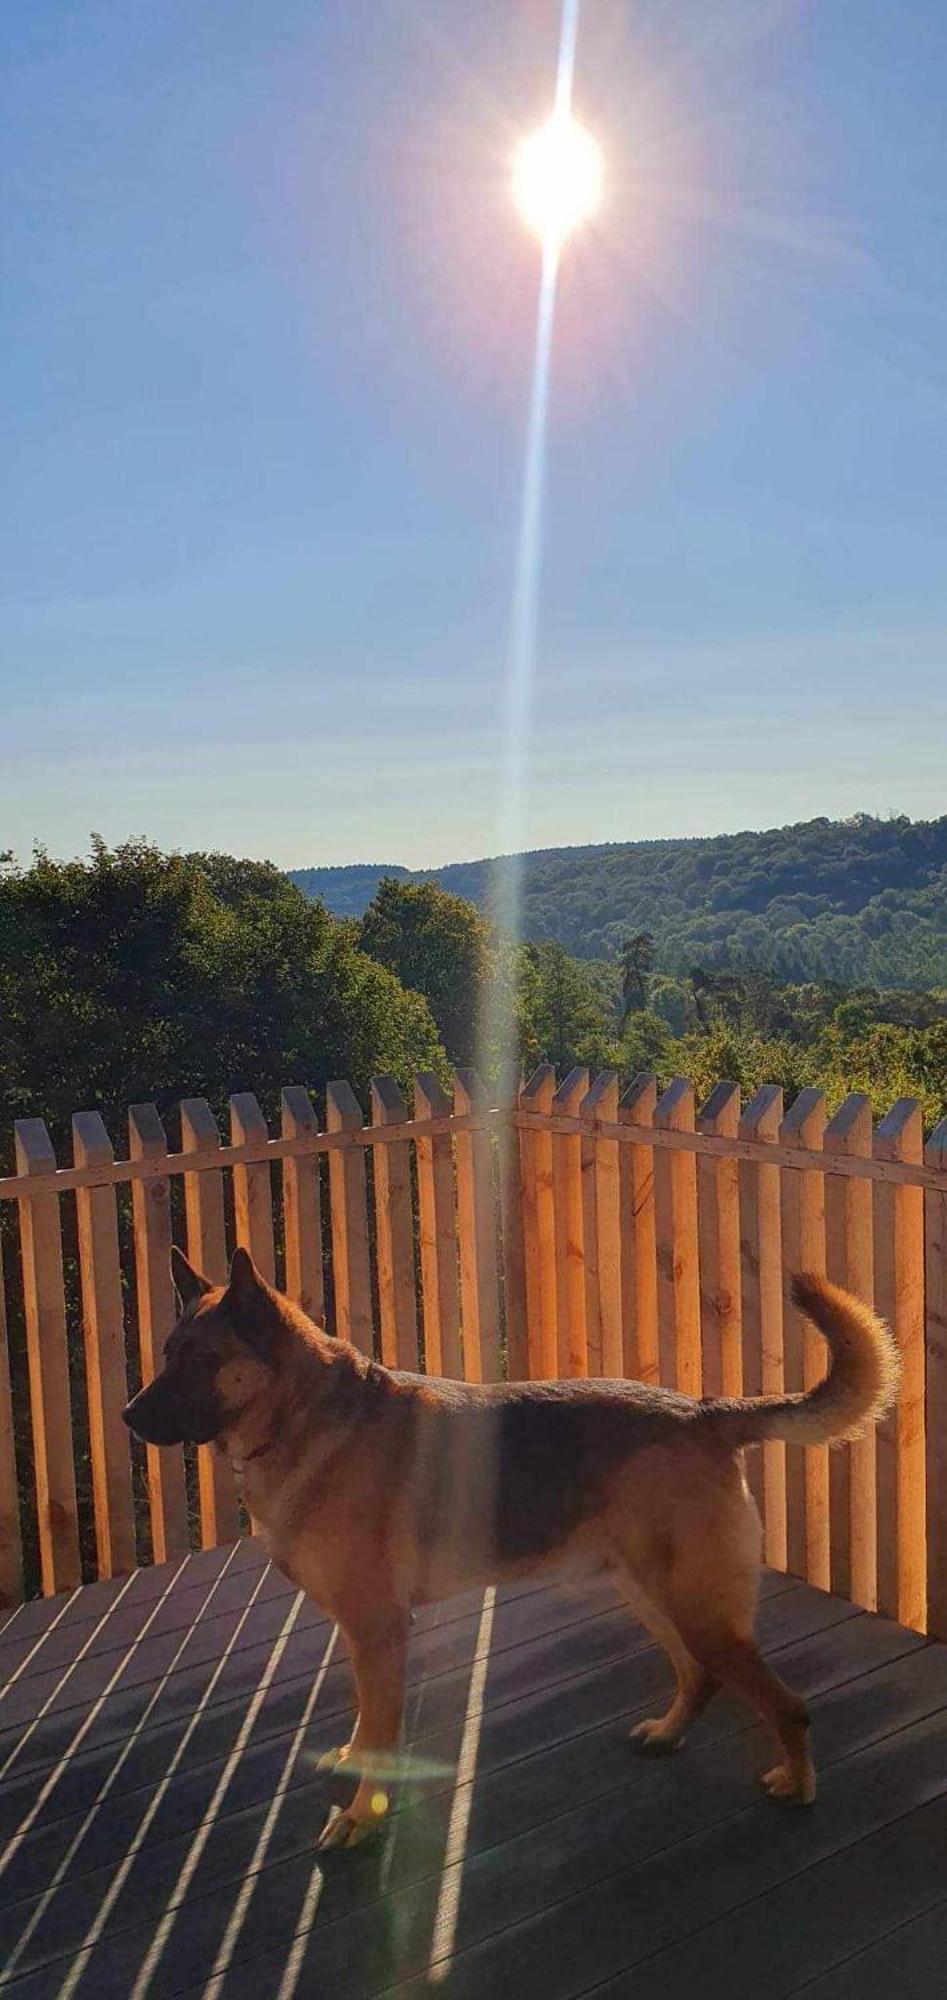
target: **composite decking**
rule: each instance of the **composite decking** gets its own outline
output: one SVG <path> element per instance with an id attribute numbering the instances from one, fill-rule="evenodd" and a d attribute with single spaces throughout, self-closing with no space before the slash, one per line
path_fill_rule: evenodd
<path id="1" fill-rule="evenodd" d="M 659 2000 L 806 1994 L 813 2000 L 884 2000 L 941 1993 L 947 1956 L 947 1648 L 779 1575 L 765 1579 L 759 1629 L 770 1657 L 811 1702 L 822 1792 L 812 1811 L 783 1810 L 760 1795 L 757 1773 L 770 1748 L 737 1705 L 718 1698 L 679 1755 L 655 1761 L 635 1755 L 624 1740 L 631 1722 L 661 1706 L 669 1687 L 667 1664 L 606 1588 L 529 1588 L 451 1602 L 419 1616 L 411 1638 L 407 1730 L 414 1775 L 394 1800 L 375 1848 L 317 1858 L 312 1839 L 339 1786 L 313 1769 L 320 1751 L 342 1739 L 350 1722 L 350 1677 L 338 1638 L 248 1541 L 8 1613 L 0 1631 L 0 1988 L 4 2000 L 140 2000 L 175 1995 L 237 2000 L 378 1995 L 565 2000 L 588 1993 Z"/>

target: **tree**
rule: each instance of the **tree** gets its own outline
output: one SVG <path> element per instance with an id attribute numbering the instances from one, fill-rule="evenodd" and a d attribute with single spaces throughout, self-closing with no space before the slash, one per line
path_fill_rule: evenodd
<path id="1" fill-rule="evenodd" d="M 4 1126 L 23 1114 L 44 1116 L 68 1143 L 68 1120 L 75 1109 L 100 1108 L 119 1138 L 129 1102 L 154 1099 L 166 1111 L 183 1095 L 205 1094 L 221 1113 L 232 1090 L 253 1089 L 274 1116 L 281 1086 L 294 1080 L 317 1088 L 334 1076 L 347 1076 L 364 1092 L 373 1071 L 389 1070 L 406 1084 L 417 1069 L 444 1066 L 443 1052 L 426 1002 L 356 948 L 349 934 L 270 866 L 220 857 L 165 855 L 143 842 L 110 850 L 96 841 L 89 862 L 58 863 L 38 852 L 32 866 L 0 875 L 0 1098 Z"/>
<path id="2" fill-rule="evenodd" d="M 693 990 L 687 982 L 667 975 L 658 974 L 649 981 L 650 1010 L 663 1020 L 672 1034 L 681 1035 L 694 1028 L 697 1018 Z"/>
<path id="3" fill-rule="evenodd" d="M 620 947 L 619 956 L 622 978 L 623 1021 L 633 1011 L 646 1009 L 648 1005 L 648 993 L 647 980 L 655 965 L 656 953 L 655 939 L 649 931 L 643 930 L 625 938 Z"/>
<path id="4" fill-rule="evenodd" d="M 541 1056 L 565 1070 L 583 1063 L 594 1069 L 616 1065 L 617 1056 L 611 1006 L 590 965 L 569 956 L 561 945 L 547 941 L 524 946 L 524 956 L 530 977 L 531 1041 Z"/>
<path id="5" fill-rule="evenodd" d="M 386 877 L 380 884 L 356 931 L 361 950 L 395 974 L 404 987 L 425 997 L 452 1063 L 466 1065 L 478 1059 L 490 983 L 496 969 L 497 954 L 489 925 L 469 902 L 443 891 L 435 882 L 410 883 Z"/>
<path id="6" fill-rule="evenodd" d="M 672 1057 L 673 1041 L 666 1022 L 657 1014 L 648 1010 L 636 1010 L 627 1016 L 623 1027 L 618 1066 L 623 1077 L 629 1079 L 642 1072 L 653 1072 L 665 1080 L 674 1072 L 675 1066 Z"/>

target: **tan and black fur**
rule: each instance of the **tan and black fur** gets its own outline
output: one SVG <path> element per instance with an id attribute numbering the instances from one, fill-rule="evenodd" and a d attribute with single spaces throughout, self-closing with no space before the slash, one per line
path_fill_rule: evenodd
<path id="1" fill-rule="evenodd" d="M 672 1750 L 720 1684 L 729 1683 L 776 1729 L 782 1759 L 764 1780 L 772 1795 L 803 1804 L 816 1793 L 804 1703 L 764 1663 L 753 1637 L 761 1532 L 743 1472 L 743 1447 L 774 1437 L 811 1445 L 851 1435 L 884 1412 L 893 1394 L 897 1364 L 890 1334 L 868 1307 L 818 1276 L 796 1278 L 794 1300 L 822 1331 L 832 1355 L 828 1376 L 809 1393 L 768 1399 L 693 1399 L 631 1381 L 574 1381 L 477 1386 L 388 1371 L 318 1328 L 259 1276 L 246 1252 L 236 1252 L 227 1287 L 213 1287 L 175 1251 L 174 1273 L 183 1313 L 167 1342 L 164 1369 L 124 1412 L 131 1429 L 150 1443 L 216 1442 L 232 1463 L 245 1502 L 276 1563 L 344 1628 L 357 1684 L 358 1718 L 353 1740 L 334 1760 L 348 1760 L 360 1779 L 351 1806 L 329 1819 L 322 1844 L 351 1844 L 376 1822 L 380 1774 L 391 1769 L 400 1736 L 406 1637 L 412 1606 L 541 1571 L 609 1572 L 674 1664 L 679 1686 L 667 1713 L 631 1732 L 641 1749 Z"/>

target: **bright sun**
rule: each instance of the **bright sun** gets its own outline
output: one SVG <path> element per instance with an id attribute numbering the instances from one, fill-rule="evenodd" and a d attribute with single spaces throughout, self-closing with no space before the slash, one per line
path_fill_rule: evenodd
<path id="1" fill-rule="evenodd" d="M 569 234 L 596 212 L 602 197 L 604 174 L 603 154 L 597 142 L 571 116 L 553 115 L 542 127 L 518 144 L 513 159 L 513 199 L 525 223 L 549 246 L 558 248 Z"/>

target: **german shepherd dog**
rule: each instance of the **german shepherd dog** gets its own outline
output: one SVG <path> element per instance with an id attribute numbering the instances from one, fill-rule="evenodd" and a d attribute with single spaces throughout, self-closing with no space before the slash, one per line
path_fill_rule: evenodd
<path id="1" fill-rule="evenodd" d="M 819 1276 L 796 1277 L 792 1296 L 827 1341 L 832 1362 L 825 1380 L 807 1393 L 764 1398 L 696 1400 L 634 1381 L 569 1380 L 481 1386 L 390 1371 L 320 1328 L 262 1279 L 245 1250 L 236 1251 L 226 1287 L 214 1286 L 175 1249 L 171 1261 L 182 1314 L 167 1341 L 164 1367 L 123 1412 L 134 1434 L 154 1445 L 214 1442 L 229 1460 L 247 1507 L 274 1563 L 342 1627 L 354 1669 L 359 1713 L 351 1742 L 324 1762 L 349 1765 L 359 1783 L 349 1807 L 332 1812 L 318 1844 L 351 1846 L 372 1830 L 388 1802 L 379 1782 L 398 1768 L 406 1638 L 413 1606 L 541 1572 L 609 1572 L 675 1667 L 678 1688 L 665 1715 L 639 1723 L 631 1735 L 641 1750 L 671 1751 L 720 1685 L 729 1683 L 776 1730 L 781 1759 L 763 1780 L 772 1797 L 803 1805 L 816 1796 L 805 1703 L 766 1666 L 753 1637 L 761 1540 L 759 1520 L 744 1477 L 743 1447 L 776 1438 L 807 1446 L 851 1436 L 889 1407 L 898 1367 L 890 1334 L 867 1306 Z"/>

